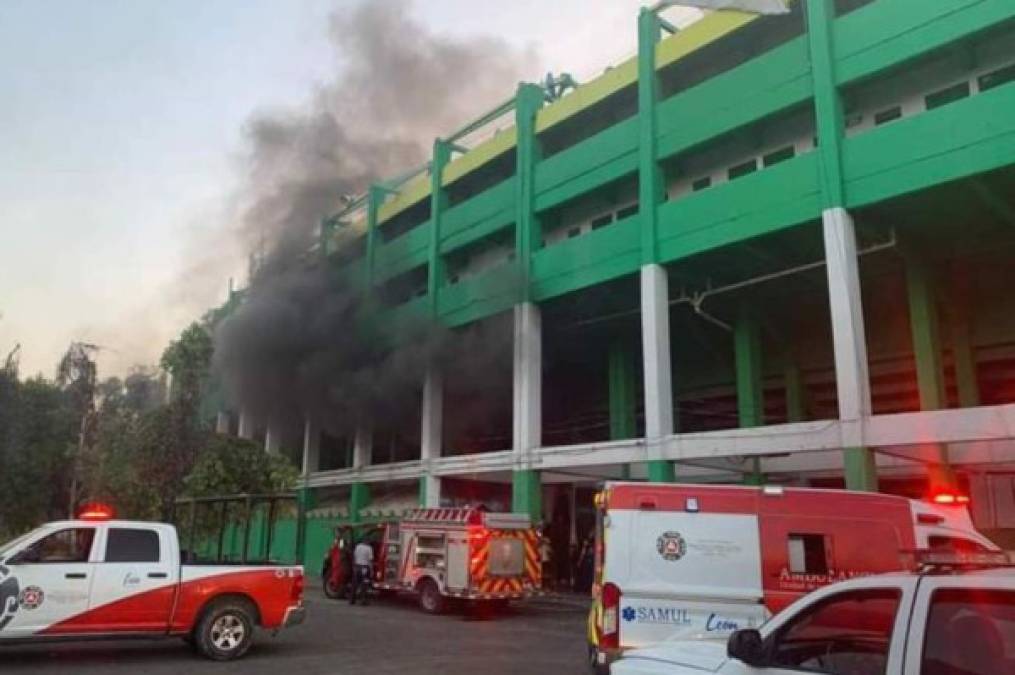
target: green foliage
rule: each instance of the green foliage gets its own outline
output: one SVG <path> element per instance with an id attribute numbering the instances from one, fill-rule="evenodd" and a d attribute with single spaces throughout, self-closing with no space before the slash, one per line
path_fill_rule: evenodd
<path id="1" fill-rule="evenodd" d="M 19 382 L 14 371 L 0 370 L 0 466 L 4 467 L 0 473 L 0 533 L 9 535 L 27 530 L 44 520 L 63 515 L 66 503 L 68 475 L 65 459 L 76 438 L 78 423 L 73 404 L 66 393 L 53 383 L 40 378 Z"/>
<path id="2" fill-rule="evenodd" d="M 299 470 L 284 456 L 264 452 L 263 447 L 251 441 L 217 434 L 210 437 L 186 481 L 185 495 L 190 496 L 206 496 L 240 494 L 262 494 L 289 491 L 295 486 Z"/>
<path id="3" fill-rule="evenodd" d="M 208 375 L 214 348 L 212 338 L 207 328 L 200 323 L 194 323 L 184 330 L 177 340 L 172 341 L 162 354 L 160 366 L 173 375 L 173 395 L 195 408 L 199 400 L 202 386 Z"/>
<path id="4" fill-rule="evenodd" d="M 137 368 L 125 377 L 100 380 L 93 357 L 95 346 L 74 343 L 59 364 L 55 381 L 37 378 L 21 382 L 13 356 L 0 366 L 0 540 L 46 521 L 67 516 L 67 507 L 85 500 L 102 500 L 113 504 L 123 518 L 170 520 L 176 499 L 184 493 L 194 495 L 279 492 L 293 489 L 298 471 L 287 458 L 268 454 L 252 442 L 216 435 L 202 423 L 197 412 L 210 367 L 213 345 L 204 324 L 194 323 L 166 348 L 161 360 L 162 368 L 172 374 L 172 397 L 167 404 L 163 376 L 154 368 Z"/>

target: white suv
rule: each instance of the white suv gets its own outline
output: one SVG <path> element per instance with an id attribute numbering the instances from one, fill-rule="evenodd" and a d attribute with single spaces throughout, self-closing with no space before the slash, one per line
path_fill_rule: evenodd
<path id="1" fill-rule="evenodd" d="M 748 629 L 735 632 L 726 644 L 711 642 L 671 642 L 631 652 L 611 667 L 612 675 L 700 675 L 705 672 L 726 675 L 776 675 L 805 672 L 850 675 L 1015 675 L 1015 570 L 1008 566 L 1003 554 L 938 555 L 926 558 L 924 572 L 877 575 L 830 585 L 805 596 L 769 620 L 760 630 Z"/>

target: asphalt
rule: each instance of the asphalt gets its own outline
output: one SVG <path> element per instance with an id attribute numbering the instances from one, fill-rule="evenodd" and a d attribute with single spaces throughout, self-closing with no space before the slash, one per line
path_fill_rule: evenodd
<path id="1" fill-rule="evenodd" d="M 387 674 L 440 675 L 496 675 L 548 673 L 555 675 L 586 675 L 584 629 L 586 599 L 569 596 L 549 597 L 514 606 L 492 616 L 453 610 L 441 616 L 424 615 L 410 599 L 375 599 L 368 607 L 352 606 L 343 601 L 329 601 L 315 587 L 307 592 L 308 615 L 305 624 L 272 636 L 262 630 L 248 656 L 236 662 L 216 663 L 197 656 L 179 639 L 6 646 L 0 647 L 0 670 L 4 673 L 144 674 L 183 673 L 190 675 L 242 673 L 246 675 Z"/>

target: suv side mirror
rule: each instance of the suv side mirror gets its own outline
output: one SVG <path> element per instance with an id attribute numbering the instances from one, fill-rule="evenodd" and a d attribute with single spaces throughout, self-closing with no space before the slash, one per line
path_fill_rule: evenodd
<path id="1" fill-rule="evenodd" d="M 760 667 L 765 665 L 765 657 L 763 640 L 758 630 L 750 628 L 736 630 L 730 635 L 727 645 L 727 655 L 731 658 L 736 659 L 752 667 Z"/>

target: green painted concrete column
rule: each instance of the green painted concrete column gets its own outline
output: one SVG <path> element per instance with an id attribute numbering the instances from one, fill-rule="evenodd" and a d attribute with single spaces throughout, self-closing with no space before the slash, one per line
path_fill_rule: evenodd
<path id="1" fill-rule="evenodd" d="M 517 89 L 515 110 L 517 137 L 516 154 L 516 258 L 520 274 L 520 302 L 528 301 L 531 296 L 531 254 L 541 246 L 542 236 L 540 222 L 535 210 L 535 167 L 541 156 L 540 144 L 535 131 L 536 114 L 543 104 L 545 97 L 543 89 L 537 85 L 522 82 Z"/>
<path id="2" fill-rule="evenodd" d="M 426 476 L 420 476 L 418 487 L 418 504 L 421 508 L 427 506 L 427 487 L 428 481 Z"/>
<path id="3" fill-rule="evenodd" d="M 439 138 L 434 141 L 431 169 L 431 230 L 428 251 L 428 280 L 427 287 L 430 316 L 436 318 L 439 312 L 439 293 L 446 280 L 446 268 L 440 249 L 442 217 L 448 205 L 448 195 L 442 184 L 443 169 L 451 159 L 451 145 Z"/>
<path id="4" fill-rule="evenodd" d="M 539 522 L 542 518 L 542 489 L 540 475 L 538 471 L 527 469 L 513 472 L 512 495 L 512 512 L 528 514 L 533 522 Z"/>
<path id="5" fill-rule="evenodd" d="M 904 248 L 907 291 L 912 339 L 920 404 L 920 409 L 926 411 L 947 408 L 947 402 L 940 335 L 940 321 L 934 277 L 929 265 L 921 254 L 911 248 Z M 943 444 L 935 444 L 936 451 L 929 469 L 929 477 L 932 487 L 955 487 L 955 477 L 950 465 L 947 446 Z"/>
<path id="6" fill-rule="evenodd" d="M 296 549 L 297 561 L 306 562 L 306 542 L 307 512 L 316 506 L 316 496 L 312 488 L 304 486 L 297 491 L 297 510 L 296 533 Z"/>
<path id="7" fill-rule="evenodd" d="M 947 403 L 941 350 L 940 325 L 933 275 L 927 264 L 918 254 L 906 252 L 906 276 L 911 330 L 917 377 L 920 404 L 921 410 L 937 410 L 947 407 Z"/>
<path id="8" fill-rule="evenodd" d="M 631 343 L 618 338 L 611 343 L 609 351 L 608 373 L 609 391 L 609 420 L 611 440 L 620 440 L 634 438 L 637 432 L 636 423 L 637 404 L 636 395 L 637 382 L 635 353 Z"/>
<path id="9" fill-rule="evenodd" d="M 740 307 L 734 327 L 734 339 L 737 395 L 738 419 L 740 428 L 764 426 L 764 407 L 761 329 L 759 321 L 745 301 Z M 758 485 L 764 483 L 764 477 L 760 469 L 760 458 L 755 457 L 751 459 L 752 471 L 744 477 L 745 484 Z"/>
<path id="10" fill-rule="evenodd" d="M 378 225 L 378 212 L 384 196 L 384 191 L 378 185 L 371 185 L 368 191 L 367 210 L 367 223 L 364 280 L 364 292 L 369 294 L 372 288 L 375 275 L 375 262 L 379 236 Z"/>
<path id="11" fill-rule="evenodd" d="M 835 8 L 833 0 L 808 0 L 805 4 L 807 23 L 807 33 L 811 62 L 815 101 L 821 188 L 825 208 L 845 207 L 845 194 L 841 160 L 844 131 L 844 119 L 843 106 L 834 68 L 833 27 Z"/>
<path id="12" fill-rule="evenodd" d="M 829 289 L 836 354 L 836 371 L 840 419 L 855 424 L 865 415 L 870 415 L 870 397 L 865 338 L 855 250 L 856 243 L 852 220 L 845 211 L 845 192 L 842 165 L 842 150 L 845 126 L 842 101 L 834 67 L 833 24 L 835 17 L 834 0 L 808 0 L 804 3 L 807 25 L 807 37 L 811 64 L 818 143 L 819 174 L 824 210 L 822 218 L 829 277 Z M 877 491 L 876 463 L 871 449 L 860 447 L 844 448 L 843 458 L 846 488 L 856 490 Z M 836 322 L 842 322 L 841 330 L 836 330 Z"/>
<path id="13" fill-rule="evenodd" d="M 638 187 L 642 261 L 643 265 L 658 263 L 658 208 L 663 199 L 665 188 L 664 176 L 658 161 L 657 132 L 657 110 L 659 83 L 656 68 L 656 48 L 660 40 L 661 26 L 657 13 L 647 8 L 642 8 L 638 21 L 638 65 L 639 183 Z"/>
<path id="14" fill-rule="evenodd" d="M 634 438 L 637 434 L 637 384 L 635 352 L 631 343 L 623 338 L 619 338 L 610 343 L 608 365 L 609 418 L 610 440 L 621 440 Z M 627 480 L 630 476 L 630 465 L 624 465 L 621 477 Z"/>
<path id="15" fill-rule="evenodd" d="M 975 352 L 970 334 L 967 298 L 962 298 L 960 302 L 953 302 L 949 308 L 949 328 L 958 395 L 958 402 L 960 407 L 974 407 L 979 406 L 981 401 L 976 369 Z"/>
<path id="16" fill-rule="evenodd" d="M 801 422 L 807 420 L 807 393 L 802 371 L 795 359 L 791 357 L 787 360 L 784 370 L 784 381 L 787 417 L 787 422 Z"/>
<path id="17" fill-rule="evenodd" d="M 644 343 L 645 373 L 646 436 L 651 444 L 673 432 L 672 389 L 669 354 L 669 316 L 665 307 L 667 290 L 665 271 L 659 267 L 658 238 L 658 208 L 665 194 L 664 176 L 658 161 L 657 132 L 657 109 L 659 85 L 656 69 L 656 48 L 661 38 L 661 25 L 657 13 L 647 8 L 642 8 L 638 20 L 638 117 L 639 139 L 638 162 L 639 181 L 638 185 L 641 253 L 642 330 Z M 647 463 L 648 479 L 653 482 L 674 482 L 675 466 L 670 460 L 650 459 Z M 646 320 L 646 310 L 656 310 L 651 322 Z M 659 297 L 644 297 L 653 288 Z M 646 308 L 646 302 L 655 302 L 663 304 Z"/>
<path id="18" fill-rule="evenodd" d="M 541 442 L 541 362 L 539 310 L 531 301 L 531 256 L 542 244 L 541 224 L 535 209 L 535 167 L 541 157 L 540 143 L 536 133 L 536 114 L 545 101 L 545 92 L 540 86 L 523 82 L 518 88 L 515 101 L 515 118 L 517 134 L 516 155 L 516 262 L 519 272 L 519 291 L 515 308 L 514 421 L 513 442 L 516 459 L 512 483 L 512 511 L 529 514 L 534 522 L 542 519 L 541 494 L 541 480 L 538 472 L 530 468 L 530 454 Z"/>
<path id="19" fill-rule="evenodd" d="M 665 460 L 656 460 L 647 462 L 647 478 L 649 482 L 658 483 L 671 483 L 676 482 L 676 475 L 675 466 L 673 462 Z"/>
<path id="20" fill-rule="evenodd" d="M 354 523 L 358 523 L 362 521 L 362 517 L 360 511 L 370 505 L 370 491 L 368 483 L 359 483 L 354 483 L 350 486 L 349 507 L 349 514 L 350 522 Z"/>

